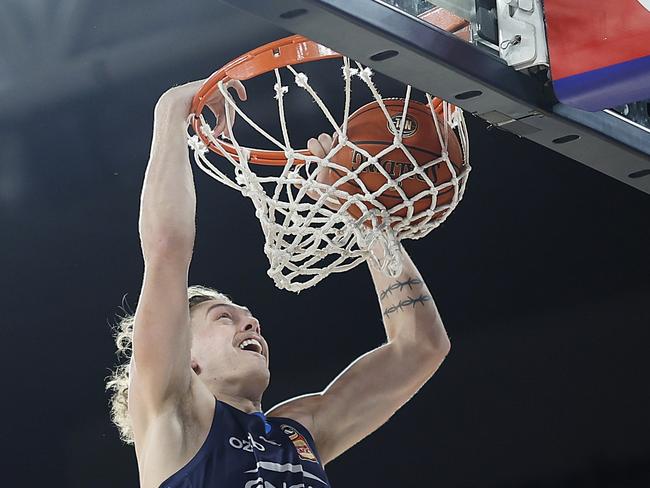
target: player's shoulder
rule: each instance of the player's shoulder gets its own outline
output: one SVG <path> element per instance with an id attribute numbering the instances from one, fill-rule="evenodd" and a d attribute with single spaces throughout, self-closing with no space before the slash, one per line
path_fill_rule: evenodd
<path id="1" fill-rule="evenodd" d="M 266 416 L 270 418 L 276 417 L 287 418 L 296 421 L 307 429 L 314 438 L 316 437 L 316 427 L 314 422 L 315 414 L 319 407 L 322 397 L 319 393 L 304 395 L 287 400 L 275 406 L 266 412 Z"/>
<path id="2" fill-rule="evenodd" d="M 193 459 L 206 441 L 212 429 L 214 415 L 216 414 L 216 400 L 198 380 L 193 378 L 189 392 L 181 401 L 168 404 L 167 406 L 154 412 L 138 408 L 137 394 L 134 394 L 134 401 L 130 401 L 130 416 L 134 434 L 137 459 L 142 478 L 153 482 L 145 484 L 157 487 Z"/>
<path id="3" fill-rule="evenodd" d="M 150 439 L 151 433 L 165 437 L 171 437 L 165 441 L 177 441 L 190 446 L 194 443 L 188 441 L 187 437 L 202 437 L 211 427 L 212 420 L 215 413 L 215 398 L 196 377 L 192 375 L 189 388 L 181 398 L 174 398 L 155 409 L 146 406 L 144 401 L 140 397 L 137 373 L 132 375 L 129 402 L 129 414 L 137 447 L 139 440 Z M 149 447 L 157 449 L 162 445 L 169 445 L 156 442 Z"/>

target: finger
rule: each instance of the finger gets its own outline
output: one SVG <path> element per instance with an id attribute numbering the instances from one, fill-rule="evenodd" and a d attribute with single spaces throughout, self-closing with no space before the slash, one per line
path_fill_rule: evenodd
<path id="1" fill-rule="evenodd" d="M 315 156 L 320 158 L 325 157 L 326 153 L 325 151 L 318 140 L 314 138 L 310 138 L 307 143 L 307 147 L 310 153 Z"/>
<path id="2" fill-rule="evenodd" d="M 224 124 L 226 124 L 226 126 L 224 130 L 226 131 L 226 135 L 230 138 L 232 138 L 232 132 L 231 130 L 234 125 L 236 114 L 234 107 L 232 105 L 228 104 L 226 108 L 228 114 L 228 118 L 224 117 Z M 228 120 L 230 121 L 230 125 L 228 125 Z"/>
<path id="3" fill-rule="evenodd" d="M 208 102 L 205 106 L 213 113 L 217 121 L 217 122 L 221 122 L 224 117 L 225 113 L 225 109 L 223 99 L 220 104 L 213 101 Z"/>
<path id="4" fill-rule="evenodd" d="M 329 134 L 323 133 L 318 136 L 318 141 L 322 147 L 324 151 L 325 154 L 329 153 L 332 147 L 332 138 Z"/>
<path id="5" fill-rule="evenodd" d="M 244 86 L 241 82 L 240 80 L 233 79 L 228 82 L 227 87 L 228 88 L 232 87 L 233 88 L 234 88 L 240 100 L 244 101 L 247 100 L 247 93 Z"/>
<path id="6" fill-rule="evenodd" d="M 217 118 L 217 123 L 213 132 L 214 132 L 215 136 L 218 136 L 223 133 L 224 130 L 226 126 L 226 123 L 225 112 L 221 112 L 219 113 L 215 113 L 215 114 Z"/>

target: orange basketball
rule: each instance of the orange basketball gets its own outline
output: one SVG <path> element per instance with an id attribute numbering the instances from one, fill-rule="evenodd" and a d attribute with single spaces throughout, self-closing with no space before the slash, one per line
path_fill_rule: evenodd
<path id="1" fill-rule="evenodd" d="M 441 146 L 431 111 L 428 105 L 410 100 L 401 141 L 419 165 L 438 159 L 441 155 Z M 349 140 L 372 156 L 377 154 L 393 143 L 394 134 L 378 102 L 374 101 L 365 105 L 349 116 L 347 134 Z M 382 156 L 378 162 L 392 179 L 396 179 L 414 168 L 402 149 L 397 148 Z M 356 169 L 368 159 L 364 154 L 345 145 L 329 159 L 352 170 Z M 370 192 L 378 191 L 386 182 L 386 177 L 373 165 L 369 165 L 359 173 L 359 178 Z M 463 170 L 465 164 L 459 141 L 452 129 L 448 128 L 448 153 L 457 175 Z M 421 174 L 415 174 L 400 181 L 400 185 L 407 197 L 412 198 L 431 187 Z M 452 175 L 446 163 L 440 162 L 429 167 L 424 171 L 436 187 L 451 180 Z M 384 99 L 383 101 L 396 127 L 398 131 L 404 105 L 404 99 Z M 389 210 L 404 201 L 396 189 L 387 189 L 376 199 Z M 344 176 L 345 172 L 331 168 L 318 177 L 321 182 L 332 184 Z M 426 210 L 431 207 L 431 195 L 425 195 L 414 202 L 414 215 Z M 436 207 L 450 203 L 453 196 L 453 187 L 442 189 L 438 195 Z M 356 181 L 352 180 L 338 185 L 339 189 L 351 194 L 361 193 L 362 189 Z M 442 111 L 442 101 L 436 98 L 433 103 L 441 130 L 445 130 L 440 116 Z M 361 217 L 361 210 L 353 205 L 348 209 L 355 218 Z M 408 209 L 402 208 L 393 214 L 400 217 L 406 216 Z"/>

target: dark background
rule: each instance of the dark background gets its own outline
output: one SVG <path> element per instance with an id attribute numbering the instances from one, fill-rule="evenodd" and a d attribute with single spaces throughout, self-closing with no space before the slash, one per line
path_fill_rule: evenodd
<path id="1" fill-rule="evenodd" d="M 469 116 L 473 170 L 464 200 L 447 223 L 423 240 L 405 243 L 434 294 L 452 341 L 452 352 L 440 371 L 388 424 L 327 467 L 332 486 L 549 487 L 650 487 L 650 400 L 647 377 L 650 334 L 648 196 L 566 158 L 508 134 L 487 130 L 483 123 Z M 0 181 L 2 326 L 0 330 L 2 385 L 0 440 L 3 486 L 96 487 L 136 487 L 137 473 L 133 448 L 122 445 L 109 419 L 104 380 L 115 360 L 111 329 L 124 295 L 134 309 L 143 271 L 137 231 L 139 193 L 151 140 L 153 106 L 160 94 L 173 85 L 201 78 L 234 56 L 287 33 L 214 2 L 53 1 L 0 3 Z M 190 281 L 217 287 L 250 307 L 261 320 L 272 351 L 272 382 L 265 398 L 265 408 L 294 395 L 321 389 L 353 359 L 385 340 L 378 308 L 366 266 L 330 278 L 298 295 L 276 289 L 266 274 L 263 237 L 250 202 L 195 170 L 198 198 L 198 232 Z M 303 140 L 323 129 L 322 122 L 302 118 L 294 140 Z M 339 93 L 320 87 L 335 104 Z M 270 83 L 259 96 L 273 97 Z M 276 116 L 252 110 L 261 119 Z"/>

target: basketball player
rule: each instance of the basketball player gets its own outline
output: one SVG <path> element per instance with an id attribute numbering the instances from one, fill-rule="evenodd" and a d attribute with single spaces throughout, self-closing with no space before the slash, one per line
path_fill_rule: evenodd
<path id="1" fill-rule="evenodd" d="M 322 391 L 290 399 L 262 414 L 262 397 L 269 383 L 269 349 L 256 316 L 246 307 L 213 290 L 196 286 L 188 288 L 188 275 L 195 235 L 195 192 L 186 139 L 186 127 L 191 99 L 202 83 L 196 82 L 168 90 L 155 107 L 153 143 L 142 191 L 139 229 L 145 265 L 142 289 L 135 317 L 126 317 L 118 341 L 119 349 L 128 349 L 132 338 L 132 354 L 128 363 L 117 371 L 108 385 L 114 389 L 113 418 L 127 441 L 134 441 L 142 488 L 321 488 L 330 486 L 323 467 L 381 426 L 420 389 L 439 367 L 450 350 L 450 342 L 430 293 L 410 258 L 405 253 L 403 274 L 389 279 L 376 269 L 370 269 L 380 304 L 388 342 L 358 358 Z M 224 131 L 224 99 L 217 91 L 209 104 L 219 120 L 215 133 Z M 323 135 L 307 144 L 312 153 L 324 156 L 331 146 L 331 137 Z M 239 82 L 231 85 L 243 101 L 247 94 Z M 370 319 L 353 324 L 361 330 L 374 321 Z"/>

